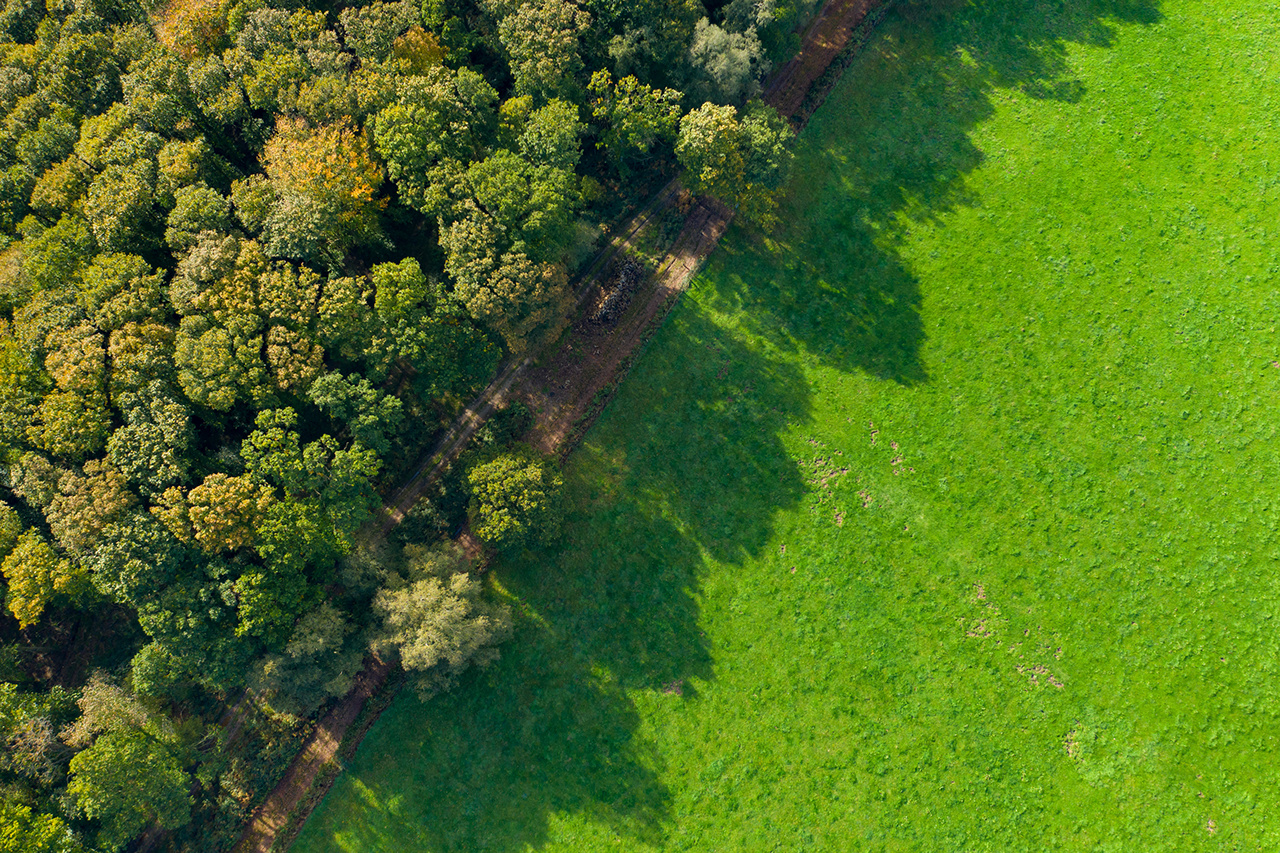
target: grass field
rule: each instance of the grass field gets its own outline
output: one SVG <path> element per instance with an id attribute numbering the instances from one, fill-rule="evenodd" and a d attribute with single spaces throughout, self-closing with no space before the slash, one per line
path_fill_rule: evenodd
<path id="1" fill-rule="evenodd" d="M 900 6 L 806 130 L 781 229 L 767 239 L 735 228 L 568 465 L 571 521 L 560 546 L 494 572 L 521 612 L 519 632 L 499 664 L 425 706 L 406 693 L 383 716 L 297 843 L 299 853 L 397 851 L 1171 851 L 1280 849 L 1277 652 L 1280 611 L 1277 277 L 1280 272 L 1280 19 L 1262 2 L 1197 0 L 996 1 Z"/>

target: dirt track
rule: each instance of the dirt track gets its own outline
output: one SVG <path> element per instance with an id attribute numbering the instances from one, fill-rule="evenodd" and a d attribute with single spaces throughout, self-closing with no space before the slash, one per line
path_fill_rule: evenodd
<path id="1" fill-rule="evenodd" d="M 732 210 L 711 199 L 700 199 L 693 205 L 676 240 L 645 287 L 639 292 L 631 309 L 611 327 L 601 327 L 581 319 L 556 350 L 540 366 L 528 369 L 514 392 L 529 405 L 536 419 L 528 440 L 537 450 L 549 456 L 567 453 L 605 401 L 597 395 L 607 395 L 622 378 L 637 351 L 686 288 L 697 269 L 714 248 L 733 217 Z"/>
<path id="2" fill-rule="evenodd" d="M 789 118 L 795 117 L 800 110 L 811 87 L 848 43 L 854 30 L 872 8 L 880 4 L 880 0 L 830 0 L 808 28 L 803 38 L 800 52 L 780 68 L 765 90 L 764 99 L 782 115 Z"/>
<path id="3" fill-rule="evenodd" d="M 657 328 L 728 227 L 734 211 L 711 199 L 699 199 L 690 209 L 680 233 L 627 313 L 611 328 L 602 329 L 580 320 L 535 367 L 530 358 L 507 364 L 484 391 L 464 411 L 400 490 L 388 501 L 370 539 L 381 539 L 395 527 L 425 490 L 462 451 L 476 430 L 514 395 L 528 402 L 536 417 L 529 441 L 545 455 L 565 455 L 594 418 L 629 368 L 640 347 Z M 389 665 L 373 657 L 358 677 L 356 688 L 321 720 L 275 789 L 258 809 L 235 847 L 235 853 L 269 853 L 296 809 L 312 809 L 319 797 L 308 799 L 320 772 L 333 760 L 349 726 L 386 679 Z M 830 0 L 806 31 L 799 55 L 780 68 L 763 95 L 786 118 L 796 117 L 811 87 L 850 40 L 851 34 L 878 0 Z M 578 290 L 579 304 L 608 271 L 612 257 L 626 249 L 651 222 L 656 222 L 685 195 L 674 180 L 624 226 L 591 266 Z"/>

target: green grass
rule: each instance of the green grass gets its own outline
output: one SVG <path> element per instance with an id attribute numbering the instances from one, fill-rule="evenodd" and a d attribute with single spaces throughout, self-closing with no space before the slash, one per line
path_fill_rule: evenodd
<path id="1" fill-rule="evenodd" d="M 568 465 L 571 521 L 561 546 L 494 571 L 521 611 L 519 631 L 500 663 L 425 706 L 406 693 L 384 715 L 299 840 L 296 851 L 656 850 L 1164 851 L 1280 849 L 1277 653 L 1280 601 L 1277 278 L 1280 267 L 1280 133 L 1276 133 L 1280 25 L 1265 4 L 1241 0 L 994 1 L 896 10 L 806 130 L 781 229 L 768 240 L 735 228 Z"/>

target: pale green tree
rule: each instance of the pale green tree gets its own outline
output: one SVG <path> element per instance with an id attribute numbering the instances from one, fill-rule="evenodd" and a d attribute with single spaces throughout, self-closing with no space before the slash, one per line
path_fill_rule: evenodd
<path id="1" fill-rule="evenodd" d="M 155 823 L 167 829 L 177 829 L 189 821 L 191 812 L 190 779 L 168 747 L 141 730 L 123 729 L 105 733 L 71 760 L 68 793 L 81 813 L 101 823 L 98 842 L 106 850 L 118 850 L 142 832 L 148 825 Z"/>

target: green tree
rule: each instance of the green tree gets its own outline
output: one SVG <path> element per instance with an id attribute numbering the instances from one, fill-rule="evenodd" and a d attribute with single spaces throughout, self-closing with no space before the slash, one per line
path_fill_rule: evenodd
<path id="1" fill-rule="evenodd" d="M 448 175 L 481 153 L 492 120 L 497 94 L 484 78 L 465 68 L 452 72 L 442 67 L 398 81 L 395 100 L 377 114 L 373 123 L 376 146 L 404 201 L 423 213 L 436 213 L 447 190 Z M 439 168 L 443 160 L 455 164 L 453 168 Z"/>
<path id="2" fill-rule="evenodd" d="M 63 213 L 52 227 L 27 231 L 23 236 L 21 252 L 21 277 L 23 285 L 31 291 L 57 290 L 69 283 L 74 283 L 82 266 L 90 260 L 96 250 L 96 242 L 85 218 L 75 209 Z"/>
<path id="3" fill-rule="evenodd" d="M 299 618 L 282 653 L 266 655 L 256 666 L 249 683 L 273 711 L 297 718 L 306 717 L 328 699 L 342 696 L 350 691 L 363 661 L 363 644 L 346 615 L 332 604 L 322 603 Z"/>
<path id="4" fill-rule="evenodd" d="M 390 449 L 391 441 L 397 434 L 403 419 L 402 404 L 398 398 L 382 393 L 365 378 L 330 372 L 317 379 L 311 386 L 308 393 L 312 402 L 349 431 L 351 437 L 384 456 Z"/>
<path id="5" fill-rule="evenodd" d="M 10 796 L 4 796 L 0 801 L 0 853 L 85 853 L 85 848 L 69 826 L 60 818 L 54 815 L 36 812 L 29 806 L 16 801 Z"/>
<path id="6" fill-rule="evenodd" d="M 145 632 L 175 665 L 179 677 L 218 691 L 228 691 L 242 683 L 253 653 L 253 644 L 235 634 L 238 622 L 235 567 L 217 558 L 202 560 L 193 571 L 176 577 L 172 582 L 151 594 L 137 605 L 138 621 Z"/>
<path id="7" fill-rule="evenodd" d="M 186 824 L 190 819 L 192 801 L 189 792 L 190 778 L 167 747 L 142 731 L 120 730 L 105 734 L 71 760 L 68 793 L 84 816 L 100 821 L 99 844 L 109 850 L 118 850 L 135 837 L 152 822 L 168 829 L 176 829 Z"/>
<path id="8" fill-rule="evenodd" d="M 343 449 L 332 436 L 326 435 L 303 446 L 296 431 L 297 417 L 293 409 L 260 411 L 256 421 L 258 428 L 242 443 L 241 452 L 250 476 L 258 482 L 278 489 L 276 499 L 287 503 L 312 502 L 312 523 L 323 524 L 319 538 L 304 535 L 303 539 L 278 534 L 294 528 L 300 535 L 311 526 L 292 523 L 275 526 L 264 524 L 263 529 L 278 531 L 276 535 L 259 543 L 259 551 L 270 559 L 297 552 L 295 547 L 300 541 L 331 542 L 339 554 L 349 550 L 352 536 L 378 504 L 370 482 L 380 469 L 380 463 L 375 453 L 357 443 Z M 304 556 L 295 562 L 305 564 L 321 556 L 322 552 L 304 551 Z"/>
<path id="9" fill-rule="evenodd" d="M 682 118 L 675 154 L 685 168 L 690 189 L 698 193 L 712 195 L 738 208 L 749 218 L 764 225 L 772 224 L 776 203 L 776 193 L 785 180 L 792 158 L 788 145 L 792 137 L 791 130 L 772 108 L 758 103 L 749 106 L 740 122 L 736 108 L 707 103 Z"/>
<path id="10" fill-rule="evenodd" d="M 500 454 L 474 466 L 466 473 L 470 499 L 468 514 L 472 531 L 489 546 L 500 551 L 518 550 L 542 539 L 552 538 L 558 534 L 562 511 L 561 500 L 563 480 L 550 464 L 525 450 Z"/>
<path id="11" fill-rule="evenodd" d="M 195 245 L 197 236 L 201 231 L 226 232 L 231 228 L 230 206 L 226 198 L 211 188 L 200 185 L 187 185 L 175 190 L 175 206 L 168 214 L 165 241 L 174 252 L 186 251 Z"/>
<path id="12" fill-rule="evenodd" d="M 506 607 L 493 605 L 483 600 L 480 581 L 469 573 L 467 560 L 457 546 L 450 544 L 429 550 L 411 546 L 406 549 L 408 577 L 376 593 L 372 608 L 381 621 L 381 629 L 374 643 L 377 648 L 396 653 L 405 669 L 415 674 L 416 688 L 425 697 L 448 687 L 461 672 L 471 665 L 485 665 L 498 657 L 496 646 L 510 635 L 510 613 Z"/>
<path id="13" fill-rule="evenodd" d="M 256 313 L 227 313 L 224 323 L 219 323 L 218 318 L 207 315 L 186 316 L 181 320 L 175 342 L 174 357 L 182 390 L 193 403 L 218 411 L 228 411 L 240 399 L 260 398 L 268 386 L 266 365 L 262 362 L 264 322 Z"/>
<path id="14" fill-rule="evenodd" d="M 518 143 L 521 154 L 532 164 L 559 170 L 571 171 L 577 166 L 581 153 L 579 138 L 586 126 L 579 120 L 578 109 L 575 105 L 559 99 L 553 100 L 530 114 L 519 137 Z"/>
<path id="15" fill-rule="evenodd" d="M 6 556 L 16 543 L 23 529 L 21 520 L 16 510 L 6 502 L 0 500 L 0 557 Z"/>
<path id="16" fill-rule="evenodd" d="M 478 203 L 510 240 L 524 243 L 522 252 L 541 261 L 559 261 L 571 236 L 573 212 L 580 201 L 577 176 L 571 169 L 535 164 L 513 152 L 501 148 L 484 160 L 474 163 L 467 172 L 467 180 Z"/>
<path id="17" fill-rule="evenodd" d="M 46 691 L 22 691 L 14 684 L 0 683 L 0 742 L 6 747 L 0 751 L 0 769 L 37 785 L 49 787 L 61 781 L 71 751 L 58 737 L 59 730 L 75 715 L 74 695 L 57 685 Z M 0 851 L 7 849 L 0 840 Z"/>
<path id="18" fill-rule="evenodd" d="M 579 38 L 590 26 L 591 16 L 569 0 L 539 0 L 522 4 L 516 12 L 503 18 L 498 27 L 499 38 L 509 57 L 517 92 L 541 98 L 564 96 L 572 100 L 578 84 L 576 78 L 584 66 L 579 51 Z"/>
<path id="19" fill-rule="evenodd" d="M 78 302 L 99 329 L 117 329 L 127 322 L 166 318 L 167 313 L 162 307 L 164 273 L 155 269 L 138 255 L 121 253 L 96 255 L 76 281 Z"/>
<path id="20" fill-rule="evenodd" d="M 150 597 L 167 587 L 178 574 L 192 572 L 197 562 L 195 554 L 169 530 L 155 514 L 136 509 L 104 528 L 102 543 L 87 562 L 94 584 L 100 592 L 117 602 L 137 608 Z"/>
<path id="21" fill-rule="evenodd" d="M 770 67 L 754 25 L 740 32 L 729 31 L 703 17 L 698 21 L 689 50 L 688 61 L 693 72 L 694 82 L 691 93 L 706 100 L 721 103 L 740 103 L 760 92 L 759 80 L 769 71 Z"/>
<path id="22" fill-rule="evenodd" d="M 361 7 L 344 9 L 339 16 L 343 29 L 345 42 L 361 60 L 378 63 L 390 58 L 397 39 L 416 23 L 419 15 L 416 5 L 408 2 L 396 2 L 392 3 L 377 0 Z"/>
<path id="23" fill-rule="evenodd" d="M 240 637 L 257 637 L 269 647 L 277 647 L 288 637 L 290 629 L 308 603 L 309 585 L 300 565 L 277 565 L 269 569 L 256 567 L 248 569 L 235 583 L 238 619 L 236 635 Z"/>
<path id="24" fill-rule="evenodd" d="M 157 211 L 154 198 L 157 168 L 153 159 L 141 159 L 127 165 L 110 164 L 89 184 L 83 208 L 98 245 L 107 251 L 146 251 L 154 245 L 154 230 L 157 224 Z"/>
<path id="25" fill-rule="evenodd" d="M 673 144 L 680 121 L 682 94 L 674 89 L 656 89 L 643 84 L 633 76 L 625 77 L 613 84 L 608 70 L 594 72 L 590 84 L 592 116 L 604 126 L 598 146 L 605 151 L 625 178 L 632 166 L 642 163 L 649 158 L 654 148 Z"/>
<path id="26" fill-rule="evenodd" d="M 149 410 L 144 414 L 140 406 L 152 407 L 154 401 L 177 394 L 168 390 L 177 383 L 174 361 L 175 335 L 172 325 L 151 321 L 139 322 L 127 321 L 111 332 L 108 344 L 108 356 L 110 364 L 108 388 L 111 399 L 128 424 L 140 423 L 150 419 L 160 423 L 160 415 Z M 180 433 L 174 436 L 175 440 L 182 440 Z M 166 423 L 172 422 L 165 418 L 161 418 Z M 123 301 L 116 306 L 123 307 Z"/>

